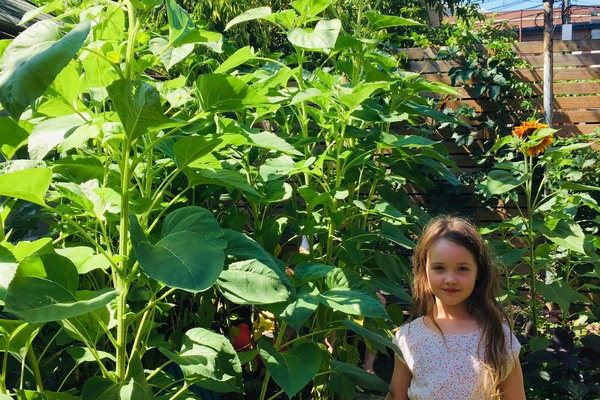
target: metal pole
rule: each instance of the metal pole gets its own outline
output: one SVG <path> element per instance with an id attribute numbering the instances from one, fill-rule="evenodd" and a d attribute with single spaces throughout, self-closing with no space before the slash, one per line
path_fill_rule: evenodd
<path id="1" fill-rule="evenodd" d="M 545 123 L 547 123 L 550 128 L 552 125 L 553 87 L 553 4 L 552 0 L 544 0 L 544 71 L 544 80 L 543 84 L 544 94 L 544 107 Z"/>

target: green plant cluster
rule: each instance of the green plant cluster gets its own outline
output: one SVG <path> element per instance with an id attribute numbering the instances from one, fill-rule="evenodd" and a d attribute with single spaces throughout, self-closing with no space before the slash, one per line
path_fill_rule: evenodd
<path id="1" fill-rule="evenodd" d="M 441 181 L 458 189 L 457 168 L 442 142 L 430 138 L 438 126 L 467 127 L 453 114 L 441 111 L 422 93 L 457 94 L 452 87 L 426 80 L 401 68 L 401 54 L 394 53 L 390 32 L 423 28 L 423 23 L 383 12 L 396 3 L 342 2 L 350 11 L 344 14 L 331 0 L 297 0 L 273 10 L 264 4 L 221 20 L 222 32 L 172 0 L 64 1 L 46 1 L 35 13 L 52 13 L 55 18 L 35 23 L 15 39 L 0 42 L 0 151 L 4 159 L 0 169 L 0 303 L 1 399 L 104 399 L 251 398 L 355 398 L 357 391 L 386 392 L 388 383 L 358 366 L 362 346 L 392 355 L 399 351 L 390 341 L 392 329 L 404 322 L 402 304 L 409 302 L 409 254 L 429 212 L 409 199 L 408 192 L 433 190 Z M 489 155 L 499 162 L 481 184 L 482 198 L 512 200 L 518 187 L 531 194 L 522 215 L 485 231 L 502 245 L 526 237 L 526 248 L 502 247 L 503 261 L 512 268 L 520 259 L 531 272 L 508 271 L 507 294 L 517 316 L 532 322 L 534 329 L 526 338 L 529 368 L 543 364 L 529 388 L 553 379 L 563 348 L 554 347 L 556 358 L 540 358 L 556 325 L 576 339 L 561 345 L 579 357 L 568 382 L 553 386 L 593 394 L 597 368 L 584 363 L 580 348 L 598 350 L 590 327 L 599 317 L 582 288 L 597 296 L 597 202 L 587 192 L 596 190 L 596 182 L 573 182 L 597 167 L 585 139 L 555 146 L 538 158 L 519 159 L 519 149 L 537 145 L 549 131 L 543 131 L 526 143 L 500 141 Z M 280 54 L 265 46 L 262 52 L 235 40 L 242 27 L 260 24 L 286 43 Z M 228 15 L 227 3 L 215 1 L 202 4 Z M 533 182 L 539 168 L 547 168 L 546 182 Z M 384 308 L 378 291 L 394 300 Z"/>
<path id="2" fill-rule="evenodd" d="M 366 37 L 343 31 L 341 20 L 321 16 L 332 7 L 329 0 L 298 0 L 276 13 L 266 6 L 247 11 L 227 22 L 226 32 L 241 24 L 263 21 L 273 25 L 289 42 L 294 52 L 275 58 L 261 55 L 249 47 L 230 48 L 221 33 L 208 30 L 173 0 L 89 1 L 73 3 L 48 2 L 36 12 L 55 13 L 56 18 L 35 23 L 14 40 L 3 42 L 0 72 L 2 163 L 0 193 L 3 197 L 2 232 L 1 332 L 3 355 L 0 393 L 25 398 L 182 398 L 201 390 L 264 399 L 281 395 L 354 396 L 357 387 L 385 392 L 388 384 L 357 366 L 360 340 L 382 352 L 393 351 L 389 322 L 401 323 L 402 312 L 388 313 L 377 296 L 377 289 L 408 302 L 403 284 L 409 279 L 407 259 L 398 249 L 411 249 L 411 237 L 427 219 L 422 209 L 410 207 L 405 187 L 431 185 L 432 176 L 454 181 L 453 164 L 441 144 L 428 138 L 423 116 L 454 120 L 428 106 L 421 91 L 454 93 L 453 89 L 399 69 L 394 55 L 384 52 L 378 35 L 390 27 L 419 24 L 409 19 L 368 11 L 364 16 Z M 269 335 L 252 336 L 250 346 L 238 353 L 234 347 L 240 320 L 257 327 L 263 311 L 275 316 L 276 322 Z M 151 22 L 158 6 L 166 10 L 168 24 L 155 30 Z M 308 240 L 308 255 L 298 254 L 303 237 Z M 247 373 L 260 373 L 258 379 L 249 379 Z"/>

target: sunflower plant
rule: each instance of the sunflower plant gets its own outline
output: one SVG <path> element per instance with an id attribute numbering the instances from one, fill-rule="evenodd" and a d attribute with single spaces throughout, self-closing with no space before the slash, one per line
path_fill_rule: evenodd
<path id="1" fill-rule="evenodd" d="M 515 211 L 500 223 L 490 226 L 488 233 L 498 235 L 502 240 L 495 242 L 496 252 L 507 267 L 507 292 L 514 304 L 522 304 L 520 308 L 529 321 L 527 333 L 532 336 L 532 351 L 546 347 L 549 341 L 541 335 L 546 327 L 542 315 L 555 311 L 560 313 L 565 323 L 573 304 L 585 303 L 588 299 L 579 292 L 575 277 L 576 265 L 593 265 L 597 262 L 592 245 L 596 233 L 585 229 L 586 221 L 580 219 L 579 207 L 599 208 L 588 192 L 599 189 L 575 183 L 561 172 L 575 153 L 591 145 L 586 139 L 568 141 L 557 138 L 557 129 L 549 128 L 547 124 L 534 120 L 528 120 L 513 128 L 512 134 L 497 141 L 488 154 L 494 158 L 494 167 L 478 185 L 477 192 L 484 196 L 489 204 L 498 205 Z M 525 298 L 520 294 L 527 292 Z"/>

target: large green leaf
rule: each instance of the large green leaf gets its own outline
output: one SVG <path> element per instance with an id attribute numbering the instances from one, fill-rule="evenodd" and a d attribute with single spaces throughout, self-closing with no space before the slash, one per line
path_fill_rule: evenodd
<path id="1" fill-rule="evenodd" d="M 570 305 L 577 302 L 586 303 L 590 302 L 590 299 L 570 287 L 568 283 L 561 280 L 546 284 L 542 282 L 538 282 L 536 287 L 542 296 L 547 300 L 555 302 L 558 304 L 563 313 L 568 314 Z"/>
<path id="2" fill-rule="evenodd" d="M 268 149 L 274 150 L 288 154 L 302 156 L 303 154 L 297 150 L 290 144 L 282 138 L 276 134 L 271 132 L 265 131 L 260 132 L 256 132 L 248 133 L 248 138 L 255 146 Z"/>
<path id="3" fill-rule="evenodd" d="M 319 20 L 313 29 L 309 30 L 301 28 L 295 28 L 288 33 L 288 39 L 293 45 L 307 50 L 326 51 L 335 47 L 335 44 L 341 28 L 341 21 L 337 19 L 331 20 Z"/>
<path id="4" fill-rule="evenodd" d="M 170 46 L 167 40 L 159 37 L 152 39 L 149 43 L 149 47 L 152 53 L 159 58 L 164 67 L 168 70 L 191 54 L 194 49 L 194 44 L 186 44 L 176 47 Z"/>
<path id="5" fill-rule="evenodd" d="M 499 195 L 513 190 L 518 187 L 524 182 L 526 178 L 518 178 L 513 175 L 510 171 L 500 170 L 491 170 L 487 175 L 487 177 L 484 183 L 486 191 L 489 195 Z"/>
<path id="6" fill-rule="evenodd" d="M 224 336 L 203 328 L 195 328 L 186 332 L 182 340 L 180 353 L 174 353 L 165 349 L 160 349 L 162 353 L 180 366 L 184 375 L 186 382 L 198 385 L 219 392 L 243 392 L 243 387 L 241 363 L 230 341 Z"/>
<path id="7" fill-rule="evenodd" d="M 366 389 L 378 391 L 384 393 L 389 390 L 388 384 L 376 375 L 366 371 L 358 366 L 334 360 L 329 360 L 330 366 L 335 373 L 343 376 L 346 384 L 352 386 L 358 386 Z"/>
<path id="8" fill-rule="evenodd" d="M 61 320 L 85 314 L 106 305 L 118 295 L 114 289 L 107 288 L 94 293 L 85 300 L 78 300 L 76 291 L 79 279 L 76 267 L 66 258 L 55 254 L 31 255 L 19 264 L 16 273 L 8 287 L 5 299 L 5 311 L 10 313 L 30 323 L 37 323 Z"/>
<path id="9" fill-rule="evenodd" d="M 188 168 L 183 171 L 188 179 L 188 186 L 193 187 L 202 184 L 209 184 L 228 187 L 240 190 L 256 197 L 260 197 L 260 193 L 251 185 L 247 181 L 239 172 L 226 169 L 202 168 L 201 169 L 193 168 Z"/>
<path id="10" fill-rule="evenodd" d="M 186 137 L 179 140 L 173 145 L 173 153 L 178 167 L 183 168 L 201 159 L 226 144 L 221 136 L 211 135 L 206 135 L 202 136 L 198 136 Z"/>
<path id="11" fill-rule="evenodd" d="M 372 318 L 380 318 L 389 319 L 387 312 L 379 299 L 375 298 L 370 294 L 362 291 L 343 288 L 334 288 L 321 293 L 320 298 L 321 303 L 335 310 L 348 314 Z"/>
<path id="12" fill-rule="evenodd" d="M 227 247 L 226 251 L 228 263 L 233 263 L 248 260 L 256 259 L 266 266 L 273 270 L 286 285 L 291 289 L 292 287 L 287 278 L 284 272 L 284 267 L 279 265 L 276 258 L 265 250 L 260 244 L 243 233 L 229 229 L 224 229 L 227 242 Z"/>
<path id="13" fill-rule="evenodd" d="M 90 21 L 84 20 L 62 38 L 59 26 L 49 20 L 44 20 L 34 24 L 23 32 L 9 45 L 0 61 L 0 103 L 12 118 L 18 120 L 25 109 L 41 96 L 59 73 L 77 53 L 82 46 L 90 30 Z"/>
<path id="14" fill-rule="evenodd" d="M 540 226 L 541 233 L 547 238 L 561 247 L 571 250 L 580 254 L 585 254 L 584 245 L 585 239 L 585 235 L 582 229 L 576 221 L 561 219 L 551 219 L 544 224 Z"/>
<path id="15" fill-rule="evenodd" d="M 259 174 L 261 178 L 264 182 L 267 182 L 279 179 L 300 171 L 300 168 L 296 167 L 296 166 L 293 160 L 290 156 L 285 155 L 280 157 L 267 159 L 264 164 L 260 166 L 259 170 Z"/>
<path id="16" fill-rule="evenodd" d="M 105 400 L 120 400 L 119 392 L 120 386 L 116 383 L 109 380 L 109 379 L 98 376 L 94 376 L 84 382 L 81 399 L 84 400 L 96 400 L 100 399 Z"/>
<path id="17" fill-rule="evenodd" d="M 51 238 L 41 238 L 31 242 L 23 240 L 18 242 L 13 248 L 10 244 L 6 244 L 7 248 L 9 248 L 15 257 L 17 261 L 21 261 L 30 256 L 36 254 L 52 254 L 55 252 L 53 247 Z"/>
<path id="18" fill-rule="evenodd" d="M 136 257 L 142 268 L 150 277 L 171 287 L 196 292 L 203 291 L 214 285 L 224 266 L 224 251 L 226 244 L 222 229 L 210 211 L 199 207 L 183 207 L 170 213 L 165 220 L 160 240 L 156 244 L 152 244 L 145 235 L 135 216 L 131 215 L 131 238 Z"/>
<path id="19" fill-rule="evenodd" d="M 13 172 L 0 174 L 0 195 L 20 199 L 44 206 L 46 204 L 44 198 L 52 180 L 52 173 L 50 169 L 46 168 L 29 168 L 31 169 L 16 170 Z"/>
<path id="20" fill-rule="evenodd" d="M 122 384 L 119 393 L 120 400 L 151 400 L 155 398 L 151 388 L 147 381 L 143 366 L 137 349 L 134 351 L 129 360 L 129 363 L 125 380 Z"/>
<path id="21" fill-rule="evenodd" d="M 0 319 L 0 350 L 7 353 L 11 354 L 19 360 L 25 360 L 27 353 L 29 347 L 41 329 L 42 325 L 38 324 L 31 324 L 17 320 Z"/>
<path id="22" fill-rule="evenodd" d="M 247 83 L 232 75 L 226 74 L 214 74 L 204 74 L 199 77 L 196 82 L 196 87 L 198 91 L 199 103 L 201 110 L 209 112 L 224 112 L 233 111 L 256 105 L 269 103 L 266 99 L 256 93 Z"/>
<path id="23" fill-rule="evenodd" d="M 282 281 L 279 275 L 270 267 L 255 259 L 242 261 L 229 264 L 228 269 L 222 271 L 217 281 L 218 288 L 223 295 L 231 301 L 237 304 L 266 304 L 286 301 L 290 295 L 290 290 Z"/>
<path id="24" fill-rule="evenodd" d="M 67 180 L 67 181 L 75 183 L 81 183 L 92 180 L 103 181 L 105 169 L 103 162 L 97 157 L 93 156 L 84 156 L 72 155 L 53 161 L 52 168 L 52 172 L 59 174 Z"/>
<path id="25" fill-rule="evenodd" d="M 366 15 L 373 29 L 376 30 L 392 27 L 403 26 L 420 26 L 424 24 L 413 20 L 391 15 L 383 15 L 372 11 L 368 11 Z"/>
<path id="26" fill-rule="evenodd" d="M 302 16 L 306 18 L 315 17 L 322 12 L 328 8 L 332 4 L 331 0 L 293 0 L 290 4 L 294 10 L 295 10 Z"/>
<path id="27" fill-rule="evenodd" d="M 365 317 L 389 319 L 385 308 L 370 286 L 355 272 L 346 269 L 336 268 L 328 273 L 325 281 L 327 290 L 323 291 L 320 295 L 320 299 L 321 303 L 335 310 L 352 315 L 360 315 Z"/>
<path id="28" fill-rule="evenodd" d="M 296 342 L 292 347 L 280 352 L 275 349 L 269 339 L 264 337 L 259 340 L 258 345 L 259 353 L 265 364 L 273 379 L 286 393 L 290 398 L 300 391 L 305 385 L 309 383 L 319 370 L 321 363 L 321 357 L 319 348 L 317 344 L 313 342 L 305 341 Z"/>
<path id="29" fill-rule="evenodd" d="M 170 127 L 182 125 L 183 123 L 173 121 L 166 117 L 163 112 L 159 92 L 151 85 L 145 82 L 122 79 L 112 83 L 107 89 L 119 117 L 129 137 L 133 140 L 146 133 Z"/>
<path id="30" fill-rule="evenodd" d="M 294 269 L 294 274 L 297 279 L 304 281 L 310 281 L 318 278 L 322 278 L 327 276 L 329 272 L 335 268 L 334 266 L 328 265 L 312 262 L 302 262 L 297 265 Z"/>
<path id="31" fill-rule="evenodd" d="M 28 133 L 12 119 L 8 117 L 0 117 L 0 152 L 5 159 L 8 160 L 12 158 L 18 149 L 24 145 L 27 141 Z"/>
<path id="32" fill-rule="evenodd" d="M 86 246 L 74 246 L 72 247 L 68 247 L 56 249 L 57 253 L 67 258 L 73 262 L 76 267 L 79 274 L 84 274 L 96 269 L 107 270 L 110 266 L 110 262 L 104 255 L 96 253 L 92 247 Z"/>
<path id="33" fill-rule="evenodd" d="M 370 98 L 373 93 L 377 90 L 389 87 L 391 84 L 391 82 L 369 82 L 360 84 L 353 88 L 351 93 L 347 93 L 342 95 L 339 100 L 340 103 L 346 106 L 349 111 L 353 111 L 355 109 L 360 106 L 363 101 Z"/>
<path id="34" fill-rule="evenodd" d="M 399 348 L 392 342 L 388 339 L 359 325 L 353 321 L 347 319 L 340 322 L 354 332 L 362 336 L 369 341 L 374 348 L 383 353 L 387 353 L 388 349 L 392 350 L 401 358 L 403 357 L 401 352 Z"/>
<path id="35" fill-rule="evenodd" d="M 246 11 L 239 15 L 235 17 L 226 24 L 225 31 L 226 31 L 233 26 L 240 23 L 258 19 L 264 18 L 271 15 L 271 7 L 257 7 L 259 8 L 254 8 Z"/>
<path id="36" fill-rule="evenodd" d="M 311 282 L 306 282 L 296 289 L 296 296 L 290 301 L 269 307 L 270 311 L 274 312 L 297 332 L 299 332 L 304 324 L 318 307 L 319 303 L 319 292 L 315 284 Z"/>
<path id="37" fill-rule="evenodd" d="M 229 57 L 215 69 L 214 73 L 227 73 L 234 68 L 245 63 L 249 61 L 257 58 L 253 50 L 250 46 L 246 46 L 239 49 Z"/>
<path id="38" fill-rule="evenodd" d="M 2 246 L 0 246 L 0 306 L 4 306 L 4 300 L 8 286 L 13 277 L 16 272 L 18 265 L 17 261 L 14 256 L 9 250 Z"/>
<path id="39" fill-rule="evenodd" d="M 67 348 L 67 352 L 73 359 L 76 365 L 82 364 L 86 362 L 96 362 L 96 359 L 89 348 L 85 347 L 80 347 L 75 346 Z M 98 355 L 100 359 L 106 359 L 115 362 L 115 356 L 110 353 L 102 351 L 97 351 L 97 355 Z"/>
<path id="40" fill-rule="evenodd" d="M 99 341 L 105 338 L 107 328 L 111 320 L 111 314 L 108 307 L 101 307 L 84 314 L 70 318 L 66 321 L 59 321 L 66 333 L 73 338 L 80 341 L 84 340 L 84 342 L 95 346 Z M 76 293 L 78 301 L 86 301 L 92 299 L 96 292 L 87 290 L 81 290 Z"/>
<path id="41" fill-rule="evenodd" d="M 191 43 L 201 43 L 207 46 L 217 52 L 221 52 L 222 42 L 222 35 L 214 32 L 197 29 L 194 23 L 191 19 L 187 11 L 180 7 L 175 0 L 166 0 L 167 10 L 167 14 L 169 26 L 169 46 L 179 46 Z"/>
<path id="42" fill-rule="evenodd" d="M 52 150 L 70 136 L 77 128 L 85 123 L 84 117 L 79 114 L 72 114 L 54 118 L 50 118 L 36 123 L 29 137 L 28 143 L 28 147 L 30 158 L 34 160 L 41 160 Z"/>

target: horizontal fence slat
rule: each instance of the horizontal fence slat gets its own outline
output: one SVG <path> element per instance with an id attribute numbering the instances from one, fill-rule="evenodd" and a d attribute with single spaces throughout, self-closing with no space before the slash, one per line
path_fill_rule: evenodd
<path id="1" fill-rule="evenodd" d="M 559 41 L 558 41 L 554 40 L 553 43 L 553 52 L 562 52 L 585 51 L 600 50 L 600 41 L 596 40 Z M 535 42 L 520 42 L 515 46 L 513 46 L 513 50 L 518 54 L 535 53 L 544 53 L 544 47 L 543 42 L 537 41 Z"/>
<path id="2" fill-rule="evenodd" d="M 596 53 L 592 54 L 553 54 L 553 67 L 574 67 L 581 66 L 600 65 L 600 54 Z M 544 55 L 522 55 L 521 58 L 531 65 L 534 68 L 544 68 Z"/>
<path id="3" fill-rule="evenodd" d="M 553 91 L 555 95 L 572 94 L 592 94 L 594 95 L 600 93 L 600 81 L 596 82 L 591 81 L 584 81 L 580 82 L 553 82 Z M 530 87 L 532 87 L 534 95 L 543 95 L 543 84 L 534 84 Z"/>
<path id="4" fill-rule="evenodd" d="M 600 51 L 600 40 L 594 40 L 560 41 L 555 40 L 553 43 L 553 53 L 558 54 L 563 53 Z M 427 48 L 401 48 L 396 51 L 406 55 L 409 59 L 413 60 L 436 59 L 439 50 L 434 47 Z M 531 54 L 543 54 L 545 49 L 542 41 L 534 42 L 520 42 L 512 46 L 514 52 L 521 56 Z"/>
<path id="5" fill-rule="evenodd" d="M 553 82 L 567 80 L 579 80 L 600 79 L 600 68 L 555 68 L 553 71 Z M 527 82 L 543 82 L 543 70 L 518 70 L 515 74 L 518 79 Z"/>
<path id="6" fill-rule="evenodd" d="M 600 54 L 587 54 L 575 55 L 571 54 L 565 55 L 559 54 L 553 56 L 553 62 L 554 68 L 563 67 L 588 67 L 592 65 L 600 65 Z M 412 61 L 409 63 L 411 71 L 423 73 L 448 72 L 454 67 L 460 67 L 461 63 L 456 61 L 440 60 L 421 60 L 419 61 Z M 528 55 L 521 57 L 535 69 L 540 69 L 544 67 L 544 55 Z"/>
<path id="7" fill-rule="evenodd" d="M 581 82 L 557 82 L 553 83 L 553 91 L 555 95 L 563 95 L 572 94 L 583 95 L 587 94 L 594 95 L 600 93 L 600 81 L 596 82 L 583 81 Z M 455 88 L 459 95 L 452 98 L 459 99 L 477 99 L 479 96 L 476 87 L 469 85 Z M 543 85 L 535 83 L 531 85 L 532 93 L 535 96 L 543 96 Z M 432 94 L 431 97 L 440 97 L 440 94 Z M 429 95 L 424 93 L 423 93 L 423 95 Z M 519 95 L 516 92 L 515 95 Z"/>
<path id="8" fill-rule="evenodd" d="M 596 123 L 594 124 L 589 124 L 565 125 L 559 125 L 554 127 L 560 129 L 559 133 L 558 131 L 559 136 L 563 136 L 574 137 L 581 134 L 588 134 L 593 133 L 596 129 L 600 129 L 600 123 Z"/>
<path id="9" fill-rule="evenodd" d="M 575 97 L 555 97 L 553 101 L 553 108 L 556 110 L 599 108 L 600 108 L 600 96 L 579 96 Z M 474 108 L 477 113 L 495 111 L 497 107 L 493 101 L 488 99 L 477 99 L 479 100 L 466 99 L 468 100 L 448 101 L 445 106 L 452 109 L 456 109 L 463 104 Z M 521 99 L 504 99 L 504 105 L 515 110 L 521 110 Z M 529 100 L 535 109 L 543 109 L 543 98 L 533 98 Z"/>

